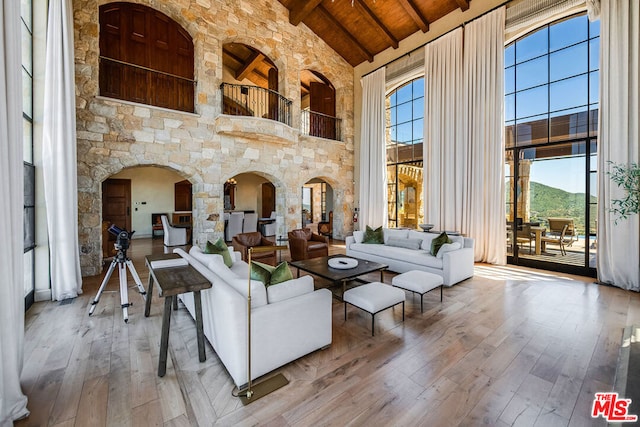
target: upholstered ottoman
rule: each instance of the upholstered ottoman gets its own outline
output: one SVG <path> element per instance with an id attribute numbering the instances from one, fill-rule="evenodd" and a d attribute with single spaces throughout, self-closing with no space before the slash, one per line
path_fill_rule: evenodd
<path id="1" fill-rule="evenodd" d="M 404 312 L 405 292 L 380 282 L 372 282 L 348 290 L 344 292 L 343 296 L 345 315 L 345 322 L 347 318 L 347 303 L 368 312 L 372 315 L 372 337 L 375 331 L 374 326 L 374 322 L 375 314 L 401 303 L 403 306 L 403 322 L 404 320 Z"/>
<path id="2" fill-rule="evenodd" d="M 442 302 L 443 296 L 443 278 L 436 274 L 418 270 L 412 270 L 393 277 L 392 281 L 392 285 L 412 292 L 420 294 L 421 302 L 421 314 L 423 311 L 423 298 L 424 294 L 440 286 L 440 299 Z"/>

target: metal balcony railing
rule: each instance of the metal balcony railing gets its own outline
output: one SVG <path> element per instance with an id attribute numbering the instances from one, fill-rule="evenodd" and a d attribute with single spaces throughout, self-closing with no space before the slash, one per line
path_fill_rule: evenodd
<path id="1" fill-rule="evenodd" d="M 291 126 L 291 106 L 292 102 L 275 91 L 255 86 L 222 83 L 220 87 L 222 92 L 223 113 L 230 115 L 260 117 L 278 121 L 287 125 Z"/>
<path id="2" fill-rule="evenodd" d="M 306 135 L 341 141 L 341 119 L 308 110 L 301 110 L 301 132 Z"/>

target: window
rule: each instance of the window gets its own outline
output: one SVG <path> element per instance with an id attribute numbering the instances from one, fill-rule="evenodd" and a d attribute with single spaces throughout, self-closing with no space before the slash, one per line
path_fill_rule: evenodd
<path id="1" fill-rule="evenodd" d="M 585 15 L 581 14 L 557 21 L 538 29 L 508 45 L 505 50 L 505 101 L 506 173 L 508 236 L 508 254 L 512 263 L 593 275 L 596 255 L 595 216 L 597 211 L 596 158 L 598 104 L 599 22 L 590 23 Z M 555 223 L 570 224 L 560 240 L 561 230 L 553 230 Z"/>
<path id="2" fill-rule="evenodd" d="M 172 109 L 190 112 L 194 112 L 194 50 L 191 36 L 177 23 L 162 13 L 146 6 L 125 2 L 100 5 L 100 95 Z"/>
<path id="3" fill-rule="evenodd" d="M 389 227 L 406 227 L 417 228 L 418 224 L 423 223 L 423 166 L 424 100 L 424 78 L 420 77 L 409 82 L 394 90 L 387 96 L 386 103 L 387 130 L 386 135 L 388 202 Z"/>
<path id="4" fill-rule="evenodd" d="M 24 187 L 24 208 L 23 212 L 24 232 L 23 246 L 24 274 L 24 294 L 26 309 L 32 304 L 34 299 L 35 275 L 34 271 L 35 225 L 35 172 L 33 154 L 33 38 L 32 11 L 32 0 L 21 0 L 21 35 L 22 61 L 23 107 L 23 133 Z"/>

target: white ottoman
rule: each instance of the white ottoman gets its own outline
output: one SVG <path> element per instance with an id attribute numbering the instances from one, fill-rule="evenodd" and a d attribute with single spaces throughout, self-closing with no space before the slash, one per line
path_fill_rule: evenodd
<path id="1" fill-rule="evenodd" d="M 423 311 L 423 295 L 428 292 L 440 286 L 440 299 L 443 300 L 443 278 L 436 274 L 418 270 L 412 270 L 393 277 L 392 281 L 392 285 L 412 292 L 420 294 L 421 302 L 421 314 Z"/>
<path id="2" fill-rule="evenodd" d="M 345 315 L 345 322 L 347 319 L 347 303 L 368 312 L 372 315 L 372 337 L 374 334 L 374 322 L 375 314 L 401 303 L 403 306 L 403 322 L 404 320 L 404 312 L 405 292 L 380 282 L 372 282 L 348 290 L 344 292 L 343 296 Z"/>

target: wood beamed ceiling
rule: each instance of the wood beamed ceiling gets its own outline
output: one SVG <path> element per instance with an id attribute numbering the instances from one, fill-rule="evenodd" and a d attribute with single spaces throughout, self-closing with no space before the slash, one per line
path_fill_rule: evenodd
<path id="1" fill-rule="evenodd" d="M 289 11 L 289 22 L 294 25 L 303 23 L 322 39 L 351 65 L 355 66 L 365 61 L 373 61 L 374 56 L 390 47 L 397 48 L 401 40 L 418 31 L 427 32 L 430 24 L 457 9 L 468 10 L 470 0 L 279 0 Z"/>

